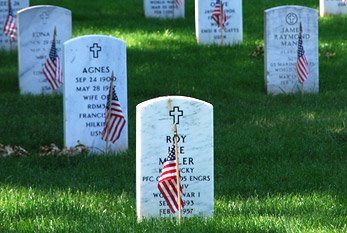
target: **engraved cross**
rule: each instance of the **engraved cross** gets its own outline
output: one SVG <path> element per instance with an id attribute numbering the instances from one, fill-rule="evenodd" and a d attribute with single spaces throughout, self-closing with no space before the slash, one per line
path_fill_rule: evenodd
<path id="1" fill-rule="evenodd" d="M 95 42 L 91 48 L 90 46 L 90 52 L 93 52 L 93 58 L 98 58 L 98 52 L 102 51 L 101 50 L 101 46 L 100 46 L 96 43 Z"/>
<path id="2" fill-rule="evenodd" d="M 173 117 L 173 123 L 179 124 L 179 117 L 182 116 L 183 116 L 183 112 L 181 109 L 180 111 L 178 106 L 174 106 L 173 111 L 172 109 L 169 113 L 169 115 Z"/>
<path id="3" fill-rule="evenodd" d="M 40 16 L 41 20 L 42 18 L 43 24 L 45 24 L 47 23 L 47 20 L 49 16 L 47 12 L 43 12 Z"/>
<path id="4" fill-rule="evenodd" d="M 286 20 L 289 25 L 292 25 L 296 23 L 297 21 L 297 15 L 293 13 L 289 13 L 286 17 L 287 18 Z"/>

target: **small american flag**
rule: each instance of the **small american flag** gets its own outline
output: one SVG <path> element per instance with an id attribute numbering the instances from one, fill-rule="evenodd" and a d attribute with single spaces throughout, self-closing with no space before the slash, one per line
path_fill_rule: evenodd
<path id="1" fill-rule="evenodd" d="M 223 8 L 222 2 L 221 0 L 217 0 L 215 6 L 215 7 L 212 13 L 212 19 L 217 23 L 218 27 L 221 27 L 220 22 L 222 16 L 222 29 L 225 28 L 225 24 L 227 20 L 227 18 Z M 222 11 L 222 15 L 221 17 L 221 13 Z"/>
<path id="2" fill-rule="evenodd" d="M 343 1 L 341 2 L 346 4 L 347 2 L 347 0 L 341 0 Z"/>
<path id="3" fill-rule="evenodd" d="M 43 68 L 43 73 L 50 84 L 53 90 L 57 89 L 63 82 L 62 81 L 62 74 L 60 62 L 60 58 L 57 55 L 57 51 L 55 41 L 53 40 L 49 55 Z"/>
<path id="4" fill-rule="evenodd" d="M 162 171 L 162 173 L 159 179 L 158 186 L 159 191 L 160 191 L 168 205 L 172 213 L 175 213 L 176 210 L 178 210 L 178 205 L 177 184 L 176 160 L 175 153 L 175 145 L 173 144 L 171 149 L 165 162 Z M 181 205 L 183 209 L 184 204 L 181 198 Z M 180 185 L 180 191 L 182 194 L 182 189 Z"/>
<path id="5" fill-rule="evenodd" d="M 103 129 L 102 136 L 102 140 L 109 140 L 114 143 L 118 140 L 125 125 L 125 118 L 122 111 L 120 103 L 116 94 L 115 90 L 113 86 L 113 91 L 111 105 L 111 109 L 110 106 L 110 93 L 107 98 L 107 102 L 105 112 L 106 113 L 104 131 Z M 108 119 L 108 114 L 110 110 L 110 119 Z M 110 91 L 111 93 L 111 88 Z"/>
<path id="6" fill-rule="evenodd" d="M 302 84 L 308 77 L 308 62 L 307 62 L 303 46 L 303 43 L 301 34 L 301 32 L 299 36 L 298 47 L 298 56 L 296 66 L 296 68 L 298 76 L 298 82 Z"/>
<path id="7" fill-rule="evenodd" d="M 184 0 L 176 0 L 176 8 L 179 8 L 184 2 Z"/>
<path id="8" fill-rule="evenodd" d="M 8 36 L 9 36 L 11 41 L 16 38 L 16 29 L 15 18 L 14 18 L 12 10 L 10 0 L 9 3 L 8 1 L 9 5 L 8 15 L 5 22 L 3 29 L 3 33 Z"/>

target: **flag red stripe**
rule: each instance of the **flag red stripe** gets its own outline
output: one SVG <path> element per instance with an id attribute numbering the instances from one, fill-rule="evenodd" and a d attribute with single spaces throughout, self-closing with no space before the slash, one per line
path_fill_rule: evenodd
<path id="1" fill-rule="evenodd" d="M 175 145 L 173 144 L 166 160 L 163 166 L 163 168 L 158 182 L 158 186 L 159 190 L 165 199 L 172 213 L 175 213 L 176 210 L 178 210 L 178 190 L 181 194 L 182 192 L 182 188 L 180 184 L 178 188 L 177 186 L 177 178 L 179 178 L 179 171 L 178 173 L 176 169 L 175 150 Z M 182 207 L 184 207 L 184 202 L 183 204 L 182 198 L 180 198 L 180 202 Z M 179 188 L 179 190 L 176 189 Z"/>
<path id="2" fill-rule="evenodd" d="M 117 134 L 118 135 L 113 141 L 113 143 L 120 138 L 121 132 L 123 129 L 125 125 L 125 123 L 126 123 L 124 118 L 122 118 L 122 123 L 121 128 L 120 126 Z"/>
<path id="3" fill-rule="evenodd" d="M 54 63 L 52 63 L 52 61 L 48 58 L 46 61 L 46 63 L 44 67 L 46 72 L 47 72 L 47 74 L 46 79 L 48 75 L 50 80 L 50 81 L 54 83 L 54 88 L 55 86 L 54 90 L 55 89 L 59 86 L 58 85 L 55 79 L 55 74 L 54 76 L 55 72 Z"/>
<path id="4" fill-rule="evenodd" d="M 159 190 L 162 194 L 169 207 L 171 211 L 171 212 L 175 213 L 175 208 L 173 207 L 176 207 L 174 201 L 175 201 L 171 193 L 171 196 L 170 193 L 172 192 L 168 191 L 168 187 L 166 183 L 167 182 L 160 182 L 162 183 L 158 183 L 158 186 Z M 169 198 L 170 195 L 170 200 Z"/>
<path id="5" fill-rule="evenodd" d="M 122 131 L 124 127 L 126 122 L 123 114 L 122 113 L 121 107 L 119 103 L 117 102 L 113 102 L 117 100 L 112 100 L 111 105 L 111 109 L 109 110 L 106 109 L 105 125 L 102 134 L 102 140 L 106 140 L 107 132 L 107 130 L 109 130 L 108 134 L 109 138 L 108 138 L 111 142 L 115 143 L 120 137 Z M 108 112 L 111 111 L 111 116 L 109 122 L 108 121 Z"/>
<path id="6" fill-rule="evenodd" d="M 177 189 L 177 184 L 175 179 L 172 179 L 165 182 L 165 183 L 169 184 L 170 193 L 168 194 L 172 194 L 170 196 L 173 202 L 176 209 L 177 211 L 178 209 L 178 200 L 177 202 L 178 198 Z"/>
<path id="7" fill-rule="evenodd" d="M 308 77 L 308 75 L 307 62 L 305 58 L 301 59 L 300 57 L 297 62 L 297 70 L 299 79 L 298 79 L 300 83 L 303 83 Z"/>
<path id="8" fill-rule="evenodd" d="M 12 41 L 16 36 L 16 27 L 14 17 L 10 15 L 8 15 L 5 22 L 3 29 L 4 34 L 9 36 L 11 39 Z"/>
<path id="9" fill-rule="evenodd" d="M 54 81 L 52 81 L 51 77 L 47 76 L 45 72 L 44 74 L 45 76 L 52 88 L 54 90 L 57 88 L 56 83 L 55 85 Z"/>
<path id="10" fill-rule="evenodd" d="M 175 186 L 175 181 L 169 180 L 168 181 L 162 182 L 165 189 L 164 191 L 165 195 L 163 194 L 164 198 L 166 196 L 171 204 L 172 208 L 171 210 L 174 214 L 177 209 L 178 211 L 178 205 L 176 199 L 177 201 L 177 192 Z M 173 183 L 174 182 L 174 184 Z"/>
<path id="11" fill-rule="evenodd" d="M 54 69 L 52 69 L 52 67 L 51 60 L 48 58 L 45 64 L 43 69 L 43 73 L 50 84 L 53 90 L 57 89 L 59 86 L 54 77 L 55 77 L 53 73 L 52 75 L 52 71 L 54 74 Z"/>
<path id="12" fill-rule="evenodd" d="M 114 142 L 119 139 L 120 135 L 121 132 L 125 124 L 125 122 L 124 118 L 117 118 L 117 122 L 116 127 L 112 127 L 113 129 L 113 133 L 110 139 L 110 142 L 111 140 L 114 144 Z"/>
<path id="13" fill-rule="evenodd" d="M 4 26 L 3 31 L 5 34 L 8 33 L 8 26 L 7 26 L 11 16 L 9 15 L 8 15 L 5 22 Z"/>

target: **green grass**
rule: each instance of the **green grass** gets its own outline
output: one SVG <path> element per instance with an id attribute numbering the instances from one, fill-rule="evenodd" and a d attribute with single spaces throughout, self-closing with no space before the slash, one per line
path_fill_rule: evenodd
<path id="1" fill-rule="evenodd" d="M 319 79 L 320 91 L 318 95 L 267 96 L 264 88 L 263 57 L 250 57 L 256 46 L 263 45 L 263 11 L 272 7 L 291 4 L 301 5 L 303 1 L 296 0 L 260 1 L 243 1 L 244 41 L 241 45 L 221 47 L 214 46 L 201 46 L 196 44 L 194 20 L 194 1 L 186 0 L 186 19 L 169 20 L 143 19 L 142 0 L 107 1 L 31 0 L 31 5 L 48 4 L 62 6 L 73 11 L 73 37 L 88 34 L 102 34 L 122 38 L 127 44 L 128 99 L 129 119 L 129 151 L 116 156 L 41 157 L 37 155 L 40 146 L 55 142 L 59 147 L 63 147 L 63 116 L 62 97 L 19 95 L 17 54 L 0 51 L 0 144 L 21 145 L 32 154 L 26 158 L 0 158 L 0 232 L 334 232 L 347 232 L 347 71 L 346 67 L 347 55 L 347 16 L 330 16 L 319 19 Z M 215 217 L 208 219 L 194 218 L 185 220 L 181 226 L 169 220 L 147 220 L 140 223 L 136 222 L 135 185 L 135 127 L 136 105 L 142 101 L 165 95 L 178 95 L 189 96 L 210 102 L 214 106 L 215 202 Z M 318 9 L 318 1 L 308 0 L 303 5 Z M 326 52 L 336 53 L 336 57 L 326 58 Z"/>

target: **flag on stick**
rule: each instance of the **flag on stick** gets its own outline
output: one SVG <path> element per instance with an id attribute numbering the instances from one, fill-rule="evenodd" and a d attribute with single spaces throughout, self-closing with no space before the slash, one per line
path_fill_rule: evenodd
<path id="1" fill-rule="evenodd" d="M 302 35 L 302 26 L 300 22 L 300 31 L 298 45 L 298 55 L 297 60 L 296 67 L 298 78 L 299 83 L 303 84 L 306 79 L 307 81 L 308 75 L 308 63 L 305 54 L 303 46 Z"/>
<path id="2" fill-rule="evenodd" d="M 11 6 L 10 0 L 8 0 L 8 14 L 6 19 L 5 22 L 3 29 L 3 33 L 8 36 L 10 37 L 10 41 L 13 41 L 15 39 L 16 35 L 16 28 L 15 19 L 13 15 L 13 12 Z"/>
<path id="3" fill-rule="evenodd" d="M 159 179 L 158 186 L 159 191 L 160 191 L 168 205 L 172 213 L 175 213 L 177 209 L 178 211 L 179 209 L 178 203 L 177 180 L 177 174 L 179 180 L 179 172 L 177 172 L 176 167 L 175 143 L 174 142 L 166 160 L 163 167 L 162 172 Z M 180 197 L 180 201 L 182 208 L 184 207 L 184 203 Z M 182 189 L 179 185 L 180 193 L 182 193 Z"/>
<path id="4" fill-rule="evenodd" d="M 61 68 L 60 59 L 57 54 L 56 43 L 56 29 L 54 29 L 54 33 L 53 40 L 49 54 L 49 55 L 43 68 L 43 73 L 50 84 L 51 86 L 53 91 L 59 87 L 63 82 L 62 77 L 62 73 Z"/>
<path id="5" fill-rule="evenodd" d="M 222 2 L 221 0 L 217 0 L 215 6 L 215 7 L 212 13 L 212 18 L 217 24 L 219 28 L 220 26 L 222 30 L 225 26 L 225 22 L 226 24 L 227 18 L 225 12 L 223 8 Z"/>
<path id="6" fill-rule="evenodd" d="M 111 80 L 110 92 L 108 96 L 107 101 L 105 112 L 105 124 L 104 129 L 102 133 L 102 140 L 108 141 L 109 140 L 114 143 L 118 140 L 125 125 L 126 121 L 122 111 L 121 106 L 113 86 L 113 81 L 112 82 Z M 113 80 L 113 72 L 112 74 L 112 80 Z M 109 97 L 112 96 L 112 98 Z"/>

